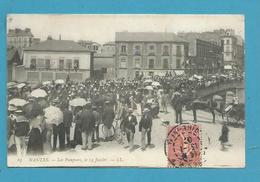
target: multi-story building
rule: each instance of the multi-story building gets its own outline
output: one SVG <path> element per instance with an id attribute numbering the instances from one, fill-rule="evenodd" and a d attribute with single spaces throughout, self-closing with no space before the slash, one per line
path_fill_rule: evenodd
<path id="1" fill-rule="evenodd" d="M 145 76 L 148 75 L 164 75 L 168 72 L 171 72 L 175 70 L 184 70 L 184 64 L 187 58 L 188 52 L 188 42 L 173 33 L 145 32 L 117 32 L 115 36 L 116 49 L 115 54 L 115 59 L 116 73 L 118 78 L 133 78 L 141 74 Z"/>
<path id="2" fill-rule="evenodd" d="M 187 68 L 190 69 L 190 73 L 195 74 L 210 74 L 220 72 L 222 71 L 224 67 L 223 60 L 223 52 L 222 47 L 213 42 L 210 42 L 198 39 L 193 39 L 195 40 L 188 40 L 190 41 L 189 48 L 189 59 L 188 63 Z"/>
<path id="3" fill-rule="evenodd" d="M 115 77 L 115 43 L 113 42 L 108 42 L 102 45 L 101 53 L 95 53 L 93 57 L 93 66 L 94 72 L 93 76 L 97 79 L 114 79 Z"/>
<path id="4" fill-rule="evenodd" d="M 79 44 L 73 41 L 63 40 L 47 40 L 24 49 L 23 60 L 23 66 L 24 70 L 21 70 L 21 68 L 17 69 L 13 76 L 14 80 L 21 81 L 37 82 L 50 80 L 63 79 L 65 80 L 68 76 L 72 80 L 78 81 L 82 81 L 90 77 L 91 68 L 93 63 L 92 56 L 92 52 L 88 49 L 79 45 Z"/>
<path id="5" fill-rule="evenodd" d="M 100 46 L 102 45 L 96 42 L 91 41 L 79 40 L 78 43 L 79 44 L 84 47 L 88 48 L 88 49 L 93 51 L 95 53 L 101 53 L 102 46 Z"/>
<path id="6" fill-rule="evenodd" d="M 31 29 L 27 28 L 24 29 L 24 30 L 17 28 L 13 29 L 9 29 L 7 36 L 7 43 L 8 47 L 13 47 L 19 49 L 25 48 L 26 47 L 30 47 L 32 43 L 33 38 L 33 34 L 31 33 Z"/>
<path id="7" fill-rule="evenodd" d="M 225 65 L 237 65 L 242 68 L 243 68 L 244 64 L 244 42 L 242 38 L 236 35 L 235 34 L 234 30 L 230 29 L 228 31 L 227 29 L 224 35 L 223 34 L 221 38 L 223 45 L 223 51 L 224 61 Z"/>

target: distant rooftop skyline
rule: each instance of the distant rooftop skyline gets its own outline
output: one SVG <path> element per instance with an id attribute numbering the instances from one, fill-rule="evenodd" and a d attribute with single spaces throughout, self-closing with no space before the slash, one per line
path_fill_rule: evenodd
<path id="1" fill-rule="evenodd" d="M 236 34 L 240 36 L 244 39 L 244 16 L 240 15 L 171 15 L 163 14 L 153 15 L 155 14 L 140 15 L 130 14 L 132 15 L 121 14 L 111 15 L 113 14 L 105 15 L 95 15 L 91 14 L 81 15 L 76 14 L 72 15 L 68 14 L 59 15 L 53 14 L 10 14 L 7 18 L 7 33 L 9 29 L 19 28 L 21 29 L 30 28 L 33 36 L 42 40 L 46 40 L 49 35 L 56 39 L 61 35 L 62 40 L 72 40 L 76 41 L 81 40 L 88 40 L 97 42 L 103 44 L 107 42 L 115 41 L 115 33 L 124 31 L 133 32 L 172 32 L 177 34 L 179 32 L 197 32 L 212 31 L 218 29 L 234 29 Z"/>

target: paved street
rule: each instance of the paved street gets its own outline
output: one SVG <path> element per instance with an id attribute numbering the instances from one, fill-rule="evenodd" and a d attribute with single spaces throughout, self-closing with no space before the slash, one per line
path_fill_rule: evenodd
<path id="1" fill-rule="evenodd" d="M 94 143 L 94 149 L 90 151 L 89 150 L 85 151 L 81 150 L 81 146 L 77 146 L 76 149 L 72 149 L 64 152 L 56 152 L 48 155 L 49 159 L 51 159 L 51 164 L 57 166 L 61 165 L 62 160 L 65 160 L 66 165 L 77 166 L 75 165 L 88 166 L 148 166 L 167 167 L 167 159 L 164 153 L 164 143 L 166 136 L 166 127 L 162 125 L 162 121 L 171 121 L 171 125 L 173 125 L 175 116 L 171 107 L 169 107 L 169 114 L 160 113 L 159 118 L 153 120 L 152 137 L 152 148 L 147 148 L 145 152 L 140 149 L 141 137 L 141 133 L 137 130 L 135 137 L 135 150 L 131 152 L 126 147 L 126 138 L 124 138 L 124 145 L 119 144 L 115 141 L 109 142 Z M 226 151 L 220 151 L 220 144 L 218 140 L 221 132 L 221 118 L 218 114 L 216 117 L 216 124 L 213 124 L 211 114 L 204 111 L 198 111 L 198 118 L 199 122 L 197 124 L 201 125 L 203 142 L 203 152 L 206 152 L 202 155 L 203 159 L 203 167 L 219 167 L 223 166 L 228 167 L 232 167 L 232 165 L 240 166 L 244 166 L 245 160 L 245 154 L 244 150 L 245 142 L 245 129 L 230 127 L 229 140 L 232 146 Z M 183 114 L 183 119 L 187 122 L 191 123 L 192 119 L 192 111 L 185 111 Z M 28 163 L 28 165 L 35 165 L 38 163 Z M 58 160 L 59 156 L 62 156 L 59 162 Z M 42 165 L 46 165 L 43 162 Z M 14 158 L 12 157 L 11 162 Z"/>

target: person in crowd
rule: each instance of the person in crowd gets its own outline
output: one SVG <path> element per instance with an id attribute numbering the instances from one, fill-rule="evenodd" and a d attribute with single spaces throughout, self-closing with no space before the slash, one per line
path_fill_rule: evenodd
<path id="1" fill-rule="evenodd" d="M 115 114 L 112 107 L 110 106 L 110 102 L 108 101 L 105 102 L 104 110 L 103 114 L 102 119 L 104 125 L 104 129 L 105 141 L 112 141 L 113 139 L 112 126 L 115 116 Z"/>
<path id="2" fill-rule="evenodd" d="M 91 104 L 92 103 L 88 102 L 81 113 L 80 117 L 80 121 L 81 127 L 80 125 L 82 137 L 82 150 L 87 150 L 85 149 L 92 150 L 92 139 L 93 133 L 95 126 L 95 117 L 92 111 L 91 110 Z"/>
<path id="3" fill-rule="evenodd" d="M 57 139 L 59 139 L 59 148 L 61 151 L 65 149 L 65 132 L 63 120 L 63 118 L 62 116 L 61 120 L 58 125 L 54 124 L 53 125 L 53 151 L 56 151 L 57 145 Z M 63 116 L 63 113 L 62 112 L 58 106 L 59 106 L 60 101 L 58 99 L 54 99 L 52 103 L 53 106 L 59 108 L 59 112 L 61 112 L 60 114 Z"/>
<path id="4" fill-rule="evenodd" d="M 217 102 L 212 98 L 211 100 L 210 98 L 209 104 L 209 108 L 211 113 L 213 117 L 213 123 L 215 123 L 215 111 L 217 107 Z"/>
<path id="5" fill-rule="evenodd" d="M 139 123 L 139 130 L 141 133 L 141 149 L 144 150 L 146 149 L 146 134 L 147 136 L 147 145 L 150 146 L 151 144 L 151 138 L 152 122 L 152 117 L 149 109 L 148 108 L 144 108 L 143 114 Z"/>
<path id="6" fill-rule="evenodd" d="M 16 146 L 17 154 L 18 157 L 22 157 L 26 155 L 26 138 L 28 135 L 30 128 L 28 119 L 25 117 L 22 110 L 16 110 L 15 113 L 16 118 L 15 121 L 14 133 L 15 137 L 15 142 Z"/>
<path id="7" fill-rule="evenodd" d="M 172 101 L 173 105 L 175 111 L 176 123 L 180 123 L 181 125 L 182 121 L 182 107 L 183 107 L 181 94 L 180 93 L 176 91 L 176 92 L 173 93 L 173 97 Z"/>
<path id="8" fill-rule="evenodd" d="M 164 92 L 163 90 L 161 97 L 161 102 L 162 110 L 166 115 L 168 112 L 167 105 L 168 99 L 168 95 L 165 90 Z"/>
<path id="9" fill-rule="evenodd" d="M 121 123 L 121 127 L 119 128 L 121 128 L 125 131 L 128 143 L 130 147 L 130 151 L 132 151 L 134 148 L 134 141 L 135 127 L 137 124 L 137 119 L 135 115 L 133 113 L 133 109 L 131 108 L 128 109 L 128 114 L 124 117 Z"/>
<path id="10" fill-rule="evenodd" d="M 75 147 L 78 145 L 82 145 L 82 142 L 81 127 L 80 128 L 81 124 L 80 121 L 81 123 L 80 117 L 82 112 L 82 108 L 83 107 L 79 106 L 75 108 L 74 111 L 74 121 L 75 125 L 74 134 L 73 140 L 74 146 Z"/>
<path id="11" fill-rule="evenodd" d="M 69 106 L 68 102 L 64 103 L 63 104 L 63 121 L 66 139 L 66 146 L 69 147 L 71 146 L 70 137 L 70 131 L 72 124 L 73 119 L 73 115 L 72 111 L 69 110 Z"/>
<path id="12" fill-rule="evenodd" d="M 13 105 L 9 105 L 8 110 L 8 149 L 12 151 L 13 151 L 13 147 L 15 143 L 14 131 L 15 127 L 15 121 L 16 117 L 15 116 L 15 111 L 18 109 Z"/>
<path id="13" fill-rule="evenodd" d="M 43 137 L 41 131 L 38 127 L 34 127 L 30 130 L 29 137 L 27 150 L 27 154 L 30 155 L 42 155 L 43 153 Z"/>
<path id="14" fill-rule="evenodd" d="M 231 146 L 227 144 L 228 142 L 228 138 L 229 130 L 227 126 L 226 122 L 223 122 L 222 128 L 221 131 L 221 137 L 220 135 L 219 139 L 221 146 L 221 150 L 224 151 L 226 150 L 226 146 Z"/>
<path id="15" fill-rule="evenodd" d="M 93 134 L 93 139 L 94 143 L 95 141 L 99 143 L 100 140 L 99 135 L 99 126 L 101 123 L 101 116 L 99 112 L 98 111 L 96 106 L 92 106 L 93 116 L 94 114 L 95 120 L 95 128 Z"/>

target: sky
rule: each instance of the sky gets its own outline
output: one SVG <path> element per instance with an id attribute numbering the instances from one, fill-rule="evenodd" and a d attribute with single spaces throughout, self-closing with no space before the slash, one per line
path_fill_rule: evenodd
<path id="1" fill-rule="evenodd" d="M 35 37 L 45 41 L 49 34 L 55 39 L 58 39 L 60 34 L 63 40 L 72 40 L 76 41 L 81 40 L 91 40 L 103 44 L 103 43 L 115 40 L 115 32 L 127 31 L 130 32 L 175 32 L 173 33 L 182 32 L 200 32 L 223 28 L 225 29 L 230 28 L 234 29 L 237 35 L 239 35 L 244 39 L 244 15 L 192 15 L 156 14 L 135 15 L 121 14 L 114 15 L 110 14 L 106 15 L 90 14 L 47 14 L 9 14 L 7 17 L 7 30 L 11 28 L 30 28 L 34 36 Z"/>

